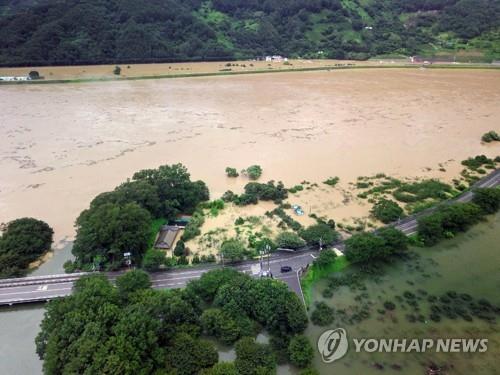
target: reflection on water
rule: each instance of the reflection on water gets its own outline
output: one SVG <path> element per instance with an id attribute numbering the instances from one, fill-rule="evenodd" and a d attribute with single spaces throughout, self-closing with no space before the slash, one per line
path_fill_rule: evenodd
<path id="1" fill-rule="evenodd" d="M 350 338 L 489 338 L 488 353 L 458 353 L 412 353 L 382 354 L 355 353 L 353 346 L 344 358 L 332 364 L 324 364 L 318 354 L 315 359 L 315 365 L 322 374 L 337 372 L 344 374 L 378 374 L 382 371 L 388 374 L 402 373 L 419 375 L 425 373 L 425 369 L 431 362 L 448 368 L 447 374 L 497 374 L 497 356 L 500 352 L 500 316 L 496 314 L 496 323 L 491 323 L 474 316 L 472 323 L 459 316 L 451 319 L 441 310 L 441 321 L 435 322 L 430 319 L 431 305 L 438 305 L 442 308 L 447 304 L 453 309 L 466 304 L 458 300 L 433 301 L 434 296 L 439 297 L 449 292 L 470 295 L 476 302 L 482 298 L 499 307 L 500 301 L 500 214 L 486 222 L 477 226 L 467 233 L 430 249 L 415 249 L 420 256 L 415 260 L 398 263 L 390 267 L 382 277 L 364 281 L 365 290 L 352 290 L 345 286 L 335 290 L 331 298 L 323 298 L 322 293 L 327 285 L 326 280 L 315 288 L 313 301 L 324 301 L 336 310 L 345 310 L 348 314 L 363 305 L 369 316 L 349 324 L 341 318 L 341 312 L 336 312 L 336 320 L 330 327 L 345 327 Z M 310 324 L 307 333 L 314 345 L 322 332 L 329 327 L 318 327 Z M 384 310 L 384 304 L 387 300 L 396 304 L 395 310 Z"/>

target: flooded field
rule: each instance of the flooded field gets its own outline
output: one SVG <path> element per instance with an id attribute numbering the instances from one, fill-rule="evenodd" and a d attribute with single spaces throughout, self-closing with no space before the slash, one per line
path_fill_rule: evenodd
<path id="1" fill-rule="evenodd" d="M 484 353 L 356 353 L 353 344 L 345 357 L 331 364 L 324 364 L 318 354 L 314 363 L 322 374 L 337 373 L 346 374 L 395 374 L 416 375 L 425 374 L 427 366 L 434 364 L 442 369 L 441 374 L 452 374 L 456 375 L 479 374 L 489 375 L 498 373 L 498 354 L 500 350 L 500 315 L 490 307 L 486 313 L 483 307 L 486 300 L 498 310 L 500 306 L 500 296 L 498 292 L 500 285 L 500 214 L 468 231 L 433 248 L 413 249 L 420 257 L 406 262 L 399 262 L 387 268 L 382 276 L 366 278 L 361 287 L 351 288 L 343 286 L 335 290 L 332 297 L 325 298 L 322 294 L 328 284 L 326 280 L 320 282 L 314 290 L 313 298 L 315 302 L 323 301 L 335 309 L 334 315 L 336 319 L 330 326 L 320 327 L 310 324 L 307 334 L 315 345 L 322 332 L 328 328 L 345 327 L 349 338 L 432 338 L 488 338 L 488 350 Z M 430 318 L 430 314 L 435 310 L 438 305 L 440 321 Z M 447 316 L 448 312 L 446 305 L 459 314 Z M 393 308 L 384 308 L 384 303 L 389 301 L 395 304 Z M 470 312 L 471 303 L 480 311 L 475 313 Z M 355 314 L 359 314 L 359 318 L 348 321 Z M 342 310 L 347 312 L 348 320 L 343 315 Z M 492 317 L 491 321 L 484 320 L 485 316 Z"/>
<path id="2" fill-rule="evenodd" d="M 182 162 L 188 167 L 193 177 L 207 182 L 213 198 L 220 197 L 227 189 L 239 193 L 248 180 L 242 177 L 231 179 L 225 176 L 224 169 L 231 165 L 239 170 L 254 164 L 260 164 L 264 171 L 260 181 L 281 180 L 290 187 L 304 180 L 319 184 L 320 188 L 298 193 L 291 203 L 301 204 L 307 213 L 314 212 L 337 220 L 368 214 L 370 206 L 356 200 L 349 184 L 359 176 L 383 172 L 396 177 L 434 176 L 448 181 L 461 171 L 460 160 L 480 153 L 492 157 L 499 153 L 499 145 L 482 145 L 479 139 L 484 132 L 498 127 L 500 91 L 500 73 L 496 71 L 466 70 L 394 70 L 361 70 L 123 82 L 11 86 L 0 87 L 2 110 L 0 114 L 0 223 L 24 216 L 35 216 L 55 227 L 57 241 L 73 237 L 73 221 L 96 194 L 113 188 L 140 169 L 156 167 L 162 164 Z M 320 183 L 331 176 L 340 176 L 340 184 L 333 189 Z M 231 212 L 226 223 L 220 217 L 217 226 L 232 225 Z"/>

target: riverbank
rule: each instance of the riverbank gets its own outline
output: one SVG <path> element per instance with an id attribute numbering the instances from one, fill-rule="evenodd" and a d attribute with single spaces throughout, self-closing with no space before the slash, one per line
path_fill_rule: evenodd
<path id="1" fill-rule="evenodd" d="M 42 75 L 43 79 L 33 80 L 5 81 L 0 81 L 0 85 L 35 85 L 77 83 L 105 82 L 124 81 L 132 81 L 156 79 L 161 79 L 213 77 L 254 74 L 276 73 L 309 72 L 354 69 L 473 69 L 500 70 L 499 66 L 487 64 L 435 64 L 431 65 L 409 64 L 411 63 L 386 65 L 381 62 L 378 66 L 374 63 L 370 64 L 365 62 L 345 62 L 341 60 L 338 62 L 321 66 L 303 67 L 295 67 L 288 65 L 284 65 L 276 67 L 271 65 L 266 68 L 237 70 L 235 71 L 231 68 L 224 68 L 220 64 L 218 71 L 209 71 L 201 72 L 191 71 L 191 68 L 174 68 L 174 72 L 166 74 L 156 73 L 149 75 L 114 75 L 104 74 L 101 76 L 73 78 L 54 78 L 54 73 L 50 74 L 48 79 Z M 2 72 L 2 68 L 0 68 L 0 75 L 13 74 L 20 68 L 3 68 L 15 70 Z M 38 69 L 35 67 L 31 68 L 24 68 L 20 74 L 24 74 L 24 70 Z M 111 65 L 105 67 L 111 70 Z M 186 70 L 192 72 L 177 72 Z M 87 72 L 84 68 L 82 74 Z M 171 68 L 171 64 L 169 64 L 169 71 Z M 312 61 L 311 64 L 315 65 Z"/>

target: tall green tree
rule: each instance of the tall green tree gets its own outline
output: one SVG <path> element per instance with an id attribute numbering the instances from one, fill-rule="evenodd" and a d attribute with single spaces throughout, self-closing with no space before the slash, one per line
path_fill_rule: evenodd
<path id="1" fill-rule="evenodd" d="M 77 233 L 72 252 L 76 258 L 75 262 L 80 266 L 92 265 L 96 258 L 102 261 L 101 267 L 116 268 L 121 266 L 124 258 L 124 253 L 130 252 L 133 264 L 140 264 L 147 248 L 150 235 L 151 219 L 149 212 L 135 203 L 129 203 L 122 205 L 106 203 L 82 212 L 76 223 Z"/>
<path id="2" fill-rule="evenodd" d="M 333 230 L 331 226 L 325 223 L 319 223 L 310 226 L 304 229 L 299 232 L 300 237 L 305 240 L 308 245 L 330 245 L 338 239 L 338 233 Z"/>
<path id="3" fill-rule="evenodd" d="M 53 240 L 53 230 L 46 222 L 32 218 L 20 218 L 12 221 L 8 223 L 0 239 L 0 278 L 4 277 L 21 276 L 24 272 L 30 263 L 36 260 L 45 252 L 50 250 Z"/>

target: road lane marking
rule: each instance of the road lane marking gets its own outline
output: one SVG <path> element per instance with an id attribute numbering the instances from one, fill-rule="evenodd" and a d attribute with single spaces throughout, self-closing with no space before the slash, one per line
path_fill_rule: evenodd
<path id="1" fill-rule="evenodd" d="M 36 290 L 32 290 L 30 291 L 18 292 L 4 293 L 0 293 L 0 296 L 14 295 L 25 294 L 39 294 L 40 291 Z M 67 290 L 72 290 L 72 288 L 60 288 L 58 289 L 51 289 L 50 292 L 60 291 Z"/>

